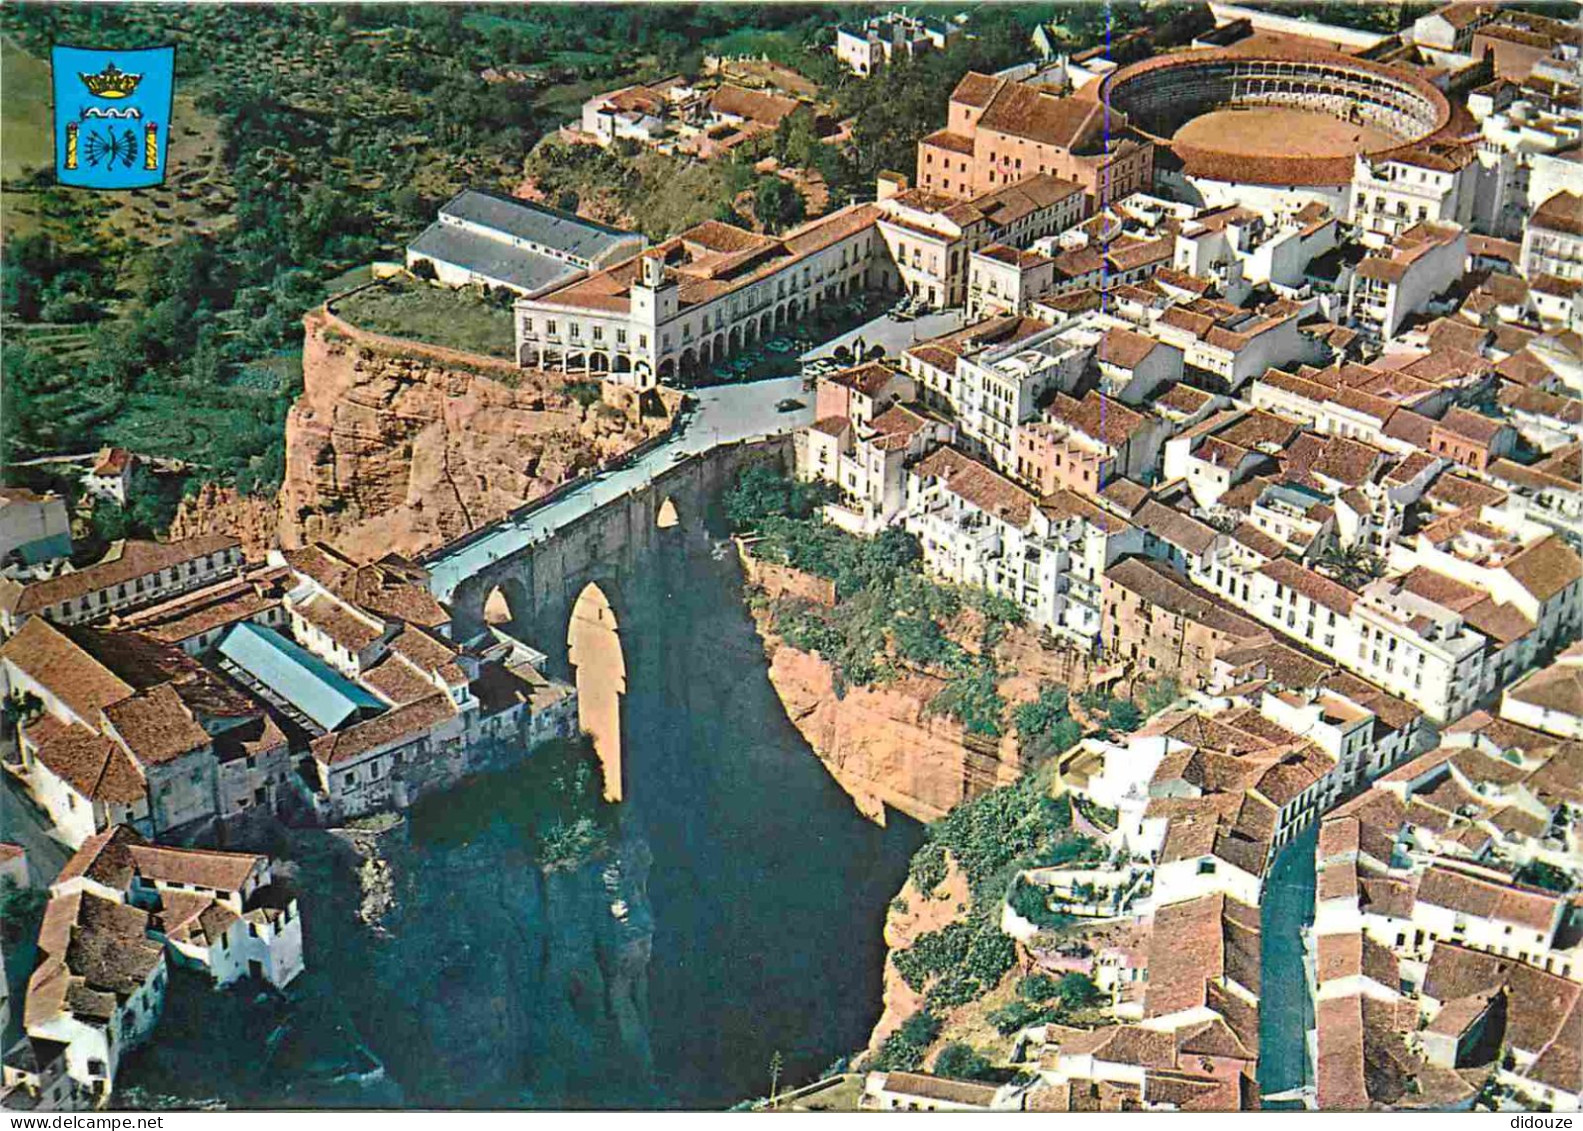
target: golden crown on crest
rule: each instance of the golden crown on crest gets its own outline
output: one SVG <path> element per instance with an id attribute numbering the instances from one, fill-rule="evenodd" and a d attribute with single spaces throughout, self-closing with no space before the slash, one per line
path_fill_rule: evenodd
<path id="1" fill-rule="evenodd" d="M 118 69 L 113 62 L 109 62 L 103 72 L 94 75 L 79 73 L 79 77 L 91 94 L 99 97 L 115 99 L 126 97 L 132 93 L 144 77 L 140 74 L 124 72 Z"/>

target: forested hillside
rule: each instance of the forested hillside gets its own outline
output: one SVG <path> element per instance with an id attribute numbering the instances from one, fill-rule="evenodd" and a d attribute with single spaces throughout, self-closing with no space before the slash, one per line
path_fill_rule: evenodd
<path id="1" fill-rule="evenodd" d="M 835 23 L 875 9 L 852 5 L 202 6 L 20 4 L 0 9 L 5 54 L 4 461 L 113 444 L 190 461 L 194 482 L 214 479 L 253 493 L 270 493 L 282 478 L 284 412 L 300 386 L 300 315 L 372 259 L 392 255 L 464 184 L 514 188 L 535 145 L 592 94 L 627 81 L 698 69 L 706 52 L 752 53 L 794 66 L 821 86 L 820 98 L 856 121 L 851 147 L 812 146 L 791 129 L 767 141 L 767 152 L 819 166 L 838 202 L 872 192 L 874 172 L 910 166 L 915 139 L 944 122 L 948 91 L 966 69 L 1002 67 L 1026 56 L 1028 28 L 1055 15 L 1079 45 L 1143 17 L 1135 6 L 987 6 L 969 11 L 969 41 L 865 82 L 841 72 L 827 51 Z M 170 179 L 158 189 L 100 196 L 56 187 L 49 166 L 47 49 L 55 42 L 134 47 L 175 42 L 178 80 Z M 631 174 L 619 156 L 590 172 L 619 186 L 626 207 L 676 229 L 720 209 L 721 200 L 665 209 L 644 194 L 665 192 L 675 177 Z M 744 182 L 728 169 L 680 182 L 728 202 Z"/>

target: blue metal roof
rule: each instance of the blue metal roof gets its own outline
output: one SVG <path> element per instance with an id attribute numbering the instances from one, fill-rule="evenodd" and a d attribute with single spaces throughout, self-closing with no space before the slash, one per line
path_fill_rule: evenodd
<path id="1" fill-rule="evenodd" d="M 243 622 L 233 627 L 219 645 L 220 653 L 264 686 L 282 697 L 326 731 L 335 729 L 363 709 L 382 710 L 384 705 L 377 697 L 340 673 L 318 657 L 271 629 L 251 622 Z"/>

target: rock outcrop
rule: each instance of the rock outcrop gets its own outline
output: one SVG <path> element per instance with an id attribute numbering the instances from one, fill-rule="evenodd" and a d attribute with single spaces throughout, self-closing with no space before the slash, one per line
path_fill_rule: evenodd
<path id="1" fill-rule="evenodd" d="M 1015 779 L 1020 771 L 1013 750 L 1003 762 L 994 743 L 970 750 L 961 725 L 946 717 L 927 715 L 925 708 L 943 684 L 929 676 L 911 675 L 880 686 L 848 689 L 843 696 L 836 696 L 833 667 L 821 657 L 793 648 L 772 636 L 765 639 L 770 658 L 770 679 L 790 718 L 863 814 L 880 822 L 887 805 L 923 821 L 935 821 L 976 790 L 977 783 L 986 778 L 985 788 Z"/>
<path id="2" fill-rule="evenodd" d="M 167 537 L 172 540 L 217 533 L 235 536 L 241 541 L 244 553 L 250 561 L 261 561 L 268 550 L 278 545 L 279 511 L 277 496 L 244 496 L 231 487 L 211 483 L 203 485 L 197 493 L 183 499 L 172 522 Z"/>
<path id="3" fill-rule="evenodd" d="M 365 333 L 320 308 L 305 317 L 304 392 L 290 410 L 286 433 L 286 473 L 279 499 L 279 542 L 288 547 L 323 538 L 352 556 L 377 556 L 391 550 L 417 555 L 493 520 L 668 428 L 674 402 L 605 384 L 600 398 L 585 406 L 570 395 L 561 376 L 522 370 L 503 362 Z"/>
<path id="4" fill-rule="evenodd" d="M 867 1051 L 869 1055 L 877 1054 L 886 1038 L 924 1005 L 924 995 L 908 986 L 896 968 L 893 955 L 910 947 L 921 935 L 941 930 L 964 915 L 971 900 L 966 876 L 948 853 L 946 879 L 932 892 L 921 892 L 910 877 L 888 908 L 884 929 L 887 951 L 884 975 L 883 1011 L 872 1032 Z"/>
<path id="5" fill-rule="evenodd" d="M 336 905 L 304 908 L 321 944 L 310 947 L 309 959 L 346 1000 L 369 1046 L 409 1104 L 418 1107 L 562 1107 L 599 1094 L 618 1106 L 641 1106 L 655 1101 L 648 1030 L 647 984 L 653 926 L 646 888 L 651 859 L 647 843 L 635 835 L 621 836 L 612 849 L 578 867 L 542 870 L 517 831 L 500 821 L 462 843 L 420 842 L 405 817 L 384 830 L 327 834 L 347 845 L 334 854 L 335 883 L 346 891 Z M 303 833 L 296 839 L 325 838 L 324 833 Z M 367 915 L 374 894 L 378 915 Z"/>

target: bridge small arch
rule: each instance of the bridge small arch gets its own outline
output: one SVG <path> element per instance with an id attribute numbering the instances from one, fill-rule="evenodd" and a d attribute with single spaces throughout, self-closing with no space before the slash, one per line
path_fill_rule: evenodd
<path id="1" fill-rule="evenodd" d="M 522 583 L 506 579 L 493 587 L 486 596 L 482 608 L 484 624 L 502 627 L 515 623 L 527 625 L 532 609 L 532 602 Z"/>
<path id="2" fill-rule="evenodd" d="M 590 582 L 583 588 L 573 606 L 567 628 L 568 659 L 575 672 L 580 729 L 591 737 L 603 771 L 605 799 L 615 803 L 624 797 L 621 720 L 621 699 L 627 691 L 625 662 L 616 615 L 608 596 L 598 584 Z"/>
<path id="3" fill-rule="evenodd" d="M 667 495 L 662 501 L 656 513 L 656 526 L 660 529 L 665 530 L 672 529 L 680 525 L 681 520 L 678 507 L 673 497 Z"/>

